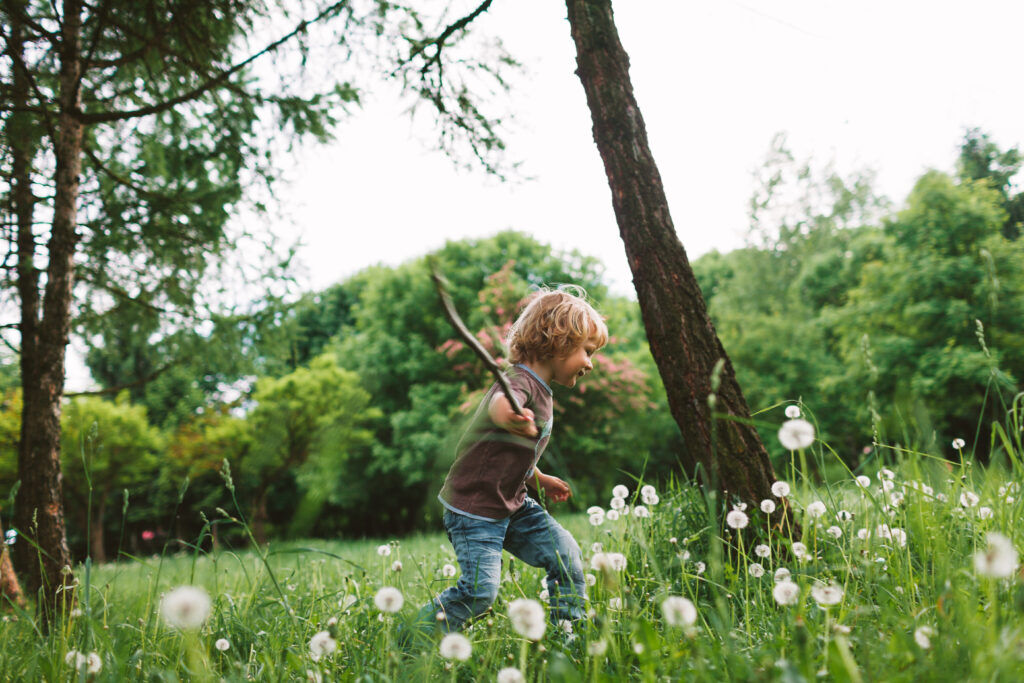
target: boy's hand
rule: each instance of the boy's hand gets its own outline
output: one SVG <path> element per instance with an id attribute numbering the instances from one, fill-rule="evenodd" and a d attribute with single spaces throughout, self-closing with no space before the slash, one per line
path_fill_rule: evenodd
<path id="1" fill-rule="evenodd" d="M 539 434 L 534 419 L 534 412 L 528 408 L 523 408 L 524 417 L 514 412 L 505 396 L 498 394 L 491 402 L 489 410 L 491 418 L 496 426 L 517 435 L 525 437 L 535 437 Z"/>
<path id="2" fill-rule="evenodd" d="M 538 477 L 540 485 L 547 497 L 556 502 L 564 502 L 570 498 L 572 494 L 569 485 L 562 479 L 549 475 L 541 475 Z"/>

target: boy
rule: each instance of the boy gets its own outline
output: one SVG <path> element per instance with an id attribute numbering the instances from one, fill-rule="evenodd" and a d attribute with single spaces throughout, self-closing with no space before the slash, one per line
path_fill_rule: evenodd
<path id="1" fill-rule="evenodd" d="M 508 333 L 509 358 L 515 365 L 506 375 L 525 416 L 517 415 L 497 383 L 487 392 L 457 449 L 457 455 L 438 497 L 444 508 L 444 524 L 462 572 L 457 584 L 444 591 L 421 610 L 417 619 L 422 626 L 434 621 L 446 632 L 460 629 L 467 620 L 486 611 L 496 599 L 501 578 L 501 560 L 503 548 L 530 565 L 546 569 L 552 621 L 584 619 L 585 584 L 580 550 L 576 540 L 527 494 L 527 483 L 544 491 L 549 499 L 560 502 L 572 496 L 567 482 L 541 472 L 536 465 L 549 440 L 552 426 L 552 381 L 572 388 L 581 377 L 593 370 L 592 355 L 608 341 L 608 330 L 600 315 L 584 300 L 585 292 L 542 291 L 530 301 Z"/>

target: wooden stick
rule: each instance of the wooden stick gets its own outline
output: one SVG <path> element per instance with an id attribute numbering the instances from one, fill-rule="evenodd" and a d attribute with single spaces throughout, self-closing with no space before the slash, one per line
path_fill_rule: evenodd
<path id="1" fill-rule="evenodd" d="M 443 276 L 438 271 L 435 262 L 431 266 L 431 276 L 439 295 L 444 312 L 448 320 L 462 339 L 476 354 L 495 377 L 515 413 L 522 417 L 526 416 L 514 395 L 508 382 L 500 367 L 472 333 L 467 328 L 456 311 L 452 300 L 446 289 Z"/>

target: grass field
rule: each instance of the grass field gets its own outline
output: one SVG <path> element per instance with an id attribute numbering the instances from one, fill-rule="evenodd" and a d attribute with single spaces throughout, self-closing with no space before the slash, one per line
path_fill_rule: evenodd
<path id="1" fill-rule="evenodd" d="M 429 597 L 457 580 L 444 569 L 456 561 L 443 532 L 396 539 L 274 543 L 260 552 L 179 552 L 137 561 L 78 567 L 79 607 L 46 636 L 37 631 L 30 613 L 5 612 L 1 626 L 0 675 L 5 680 L 474 680 L 783 680 L 943 680 L 1014 681 L 1024 672 L 1024 591 L 1016 549 L 1023 543 L 1019 454 L 1009 442 L 1009 468 L 949 464 L 926 454 L 887 452 L 889 463 L 825 486 L 793 481 L 789 497 L 804 531 L 800 544 L 767 524 L 764 513 L 707 499 L 698 487 L 668 483 L 644 504 L 637 482 L 624 482 L 630 494 L 592 519 L 586 515 L 555 515 L 578 538 L 590 576 L 590 619 L 570 625 L 549 624 L 538 641 L 524 637 L 507 614 L 511 600 L 542 600 L 541 571 L 506 558 L 502 588 L 493 610 L 472 623 L 458 639 L 405 651 L 397 646 L 399 628 Z M 382 611 L 374 599 L 384 586 L 399 590 L 403 604 L 394 612 Z M 212 601 L 208 607 L 176 591 L 181 586 L 199 586 Z M 614 553 L 622 554 L 624 569 L 611 568 Z M 624 506 L 617 521 L 607 510 Z"/>

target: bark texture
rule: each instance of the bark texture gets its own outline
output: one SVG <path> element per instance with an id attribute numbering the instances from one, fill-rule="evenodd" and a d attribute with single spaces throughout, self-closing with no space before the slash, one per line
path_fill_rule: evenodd
<path id="1" fill-rule="evenodd" d="M 62 502 L 62 480 L 60 460 L 60 417 L 65 375 L 65 353 L 70 331 L 70 310 L 73 281 L 73 258 L 77 242 L 76 227 L 82 145 L 82 123 L 78 120 L 79 104 L 81 5 L 78 0 L 67 0 L 63 6 L 59 79 L 60 107 L 54 148 L 56 153 L 56 182 L 53 220 L 48 247 L 47 279 L 39 318 L 38 277 L 34 263 L 34 242 L 30 221 L 24 233 L 19 219 L 19 289 L 22 299 L 22 369 L 23 405 L 18 470 L 21 483 L 15 505 L 15 523 L 20 533 L 34 541 L 38 549 L 23 540 L 16 545 L 15 562 L 30 592 L 41 591 L 38 605 L 45 629 L 58 611 L 68 607 L 73 599 L 70 552 L 67 545 Z"/>
<path id="2" fill-rule="evenodd" d="M 685 439 L 684 463 L 706 483 L 753 506 L 771 496 L 770 485 L 776 480 L 765 449 L 754 427 L 732 419 L 714 419 L 709 404 L 716 365 L 720 384 L 714 393 L 715 411 L 743 421 L 751 416 L 727 355 L 708 316 L 705 302 L 683 247 L 675 232 L 660 175 L 649 147 L 644 123 L 633 93 L 628 71 L 629 61 L 616 32 L 610 0 L 567 0 L 569 24 L 577 52 L 577 73 L 583 85 L 593 122 L 593 135 L 605 167 L 617 221 L 628 258 L 651 351 L 665 385 L 670 410 Z M 780 522 L 787 506 L 780 505 L 774 517 Z"/>

